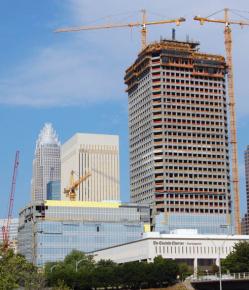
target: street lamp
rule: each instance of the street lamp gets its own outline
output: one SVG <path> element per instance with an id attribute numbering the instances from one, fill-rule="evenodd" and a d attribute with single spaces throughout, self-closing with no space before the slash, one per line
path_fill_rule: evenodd
<path id="1" fill-rule="evenodd" d="M 218 246 L 218 256 L 219 272 L 219 285 L 220 290 L 222 290 L 222 278 L 221 263 L 221 247 L 222 249 L 229 235 L 228 233 L 222 244 L 220 245 L 222 246 Z M 227 228 L 230 226 L 228 225 L 220 225 L 220 228 Z M 214 240 L 213 242 L 211 238 L 211 241 L 215 247 L 216 249 L 216 246 L 214 242 Z"/>
<path id="2" fill-rule="evenodd" d="M 59 265 L 57 264 L 53 265 L 50 269 L 51 274 L 52 273 L 53 269 Z"/>
<path id="3" fill-rule="evenodd" d="M 86 260 L 86 258 L 84 258 L 78 261 L 76 261 L 75 265 L 75 269 L 77 273 L 78 271 L 78 267 L 81 262 Z M 95 254 L 93 255 L 87 255 L 88 257 L 92 259 L 93 258 L 98 255 Z"/>
<path id="4" fill-rule="evenodd" d="M 85 260 L 85 259 L 85 258 L 78 261 L 76 261 L 76 267 L 75 268 L 77 273 L 78 269 L 78 266 L 81 262 Z"/>

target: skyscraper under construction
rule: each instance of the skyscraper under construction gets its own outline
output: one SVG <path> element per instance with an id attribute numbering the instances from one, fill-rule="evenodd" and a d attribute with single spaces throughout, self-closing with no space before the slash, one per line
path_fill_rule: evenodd
<path id="1" fill-rule="evenodd" d="M 245 174 L 246 188 L 247 206 L 247 211 L 245 215 L 242 220 L 242 234 L 244 234 L 249 235 L 249 145 L 248 145 L 244 153 L 245 167 Z"/>
<path id="2" fill-rule="evenodd" d="M 127 70 L 125 76 L 129 102 L 129 131 L 130 153 L 130 178 L 131 200 L 138 203 L 151 203 L 154 207 L 154 229 L 163 232 L 169 232 L 180 228 L 198 229 L 199 233 L 222 233 L 232 230 L 229 156 L 226 87 L 226 63 L 223 56 L 203 53 L 199 52 L 199 43 L 170 40 L 163 40 L 148 45 L 138 56 L 135 62 Z"/>

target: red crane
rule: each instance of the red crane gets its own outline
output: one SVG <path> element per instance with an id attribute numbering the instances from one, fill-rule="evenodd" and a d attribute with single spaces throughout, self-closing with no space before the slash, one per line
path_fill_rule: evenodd
<path id="1" fill-rule="evenodd" d="M 16 180 L 19 163 L 19 151 L 20 150 L 16 151 L 14 166 L 12 180 L 10 195 L 9 200 L 8 216 L 4 226 L 2 227 L 3 241 L 3 249 L 6 250 L 8 249 L 9 245 L 9 230 L 12 218 L 14 201 L 14 197 L 16 185 Z"/>

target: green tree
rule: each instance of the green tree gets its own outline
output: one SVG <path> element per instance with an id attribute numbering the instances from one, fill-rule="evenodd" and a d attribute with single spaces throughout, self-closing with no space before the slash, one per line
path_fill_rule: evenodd
<path id="1" fill-rule="evenodd" d="M 45 282 L 44 277 L 41 273 L 38 273 L 38 269 L 35 266 L 28 262 L 26 260 L 22 255 L 16 254 L 10 249 L 4 252 L 2 248 L 0 251 L 0 289 L 4 289 L 6 290 L 11 289 L 15 289 L 20 287 L 25 287 L 25 289 L 44 289 Z"/>
<path id="2" fill-rule="evenodd" d="M 96 265 L 96 266 L 93 272 L 93 278 L 92 276 L 93 285 L 91 286 L 98 287 L 104 287 L 104 288 L 117 286 L 116 275 L 116 270 L 115 272 L 116 265 L 113 261 L 109 260 L 100 260 Z"/>
<path id="3" fill-rule="evenodd" d="M 60 281 L 64 281 L 65 285 L 66 285 L 72 289 L 90 289 L 93 283 L 92 278 L 95 265 L 94 261 L 92 256 L 86 256 L 82 251 L 73 250 L 70 254 L 66 256 L 63 262 L 55 263 L 47 263 L 45 266 L 45 273 L 47 280 L 49 286 L 56 286 Z M 77 272 L 76 270 L 77 267 Z"/>
<path id="4" fill-rule="evenodd" d="M 101 260 L 97 263 L 94 262 L 92 256 L 88 256 L 81 252 L 77 251 L 74 251 L 67 256 L 66 256 L 63 262 L 55 263 L 47 263 L 45 267 L 45 272 L 48 283 L 49 286 L 58 289 L 60 281 L 63 281 L 65 285 L 71 289 L 78 290 L 89 290 L 93 288 L 103 288 L 108 289 L 112 288 L 133 289 L 164 286 L 172 284 L 176 281 L 176 277 L 179 272 L 176 262 L 172 260 L 166 260 L 161 257 L 156 257 L 153 263 L 139 262 L 130 262 L 119 265 L 110 260 Z M 78 264 L 77 271 L 76 270 L 76 263 Z"/>
<path id="5" fill-rule="evenodd" d="M 121 283 L 124 287 L 132 289 L 137 289 L 141 288 L 142 285 L 147 282 L 146 279 L 146 264 L 143 262 L 130 262 L 119 266 L 120 268 L 119 274 L 121 275 Z"/>
<path id="6" fill-rule="evenodd" d="M 215 274 L 219 272 L 219 266 L 216 265 L 216 264 L 212 264 L 214 265 L 211 265 L 211 273 Z"/>
<path id="7" fill-rule="evenodd" d="M 227 258 L 222 261 L 222 266 L 223 270 L 229 270 L 229 271 L 234 273 L 243 272 L 249 272 L 249 243 L 245 242 L 240 242 L 234 246 L 234 250 L 227 256 Z"/>
<path id="8" fill-rule="evenodd" d="M 179 263 L 178 267 L 179 271 L 178 269 L 178 273 L 180 277 L 180 278 L 182 281 L 185 280 L 186 277 L 191 275 L 193 272 L 189 266 L 187 265 L 189 264 L 183 263 Z"/>
<path id="9" fill-rule="evenodd" d="M 150 264 L 149 266 L 150 268 L 149 273 L 149 285 L 155 287 L 161 287 L 173 284 L 176 280 L 177 276 L 179 270 L 177 264 L 174 260 L 167 259 L 163 259 L 160 255 L 154 259 L 154 263 Z"/>
<path id="10" fill-rule="evenodd" d="M 70 289 L 64 282 L 64 281 L 59 280 L 57 286 L 53 287 L 52 290 L 70 290 Z"/>

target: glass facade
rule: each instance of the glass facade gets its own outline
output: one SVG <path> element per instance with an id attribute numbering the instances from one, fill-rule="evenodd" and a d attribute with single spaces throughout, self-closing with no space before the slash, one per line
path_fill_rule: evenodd
<path id="1" fill-rule="evenodd" d="M 9 230 L 9 238 L 12 242 L 12 240 L 16 240 L 17 238 L 18 222 L 18 218 L 12 218 L 10 223 Z M 3 226 L 6 226 L 7 222 L 7 219 L 0 219 L 0 231 L 1 231 Z M 4 242 L 3 241 L 3 237 L 1 232 L 0 234 L 0 243 Z"/>
<path id="2" fill-rule="evenodd" d="M 58 181 L 52 181 L 48 182 L 47 187 L 47 200 L 61 200 L 61 183 L 58 179 Z"/>
<path id="3" fill-rule="evenodd" d="M 196 229 L 198 232 L 198 234 L 233 234 L 233 226 L 228 226 L 227 215 L 223 214 L 214 214 L 210 215 L 202 214 L 185 214 L 169 213 L 171 214 L 160 213 L 154 217 L 154 225 L 153 230 L 161 233 L 168 234 L 177 229 Z"/>
<path id="4" fill-rule="evenodd" d="M 50 201 L 46 201 L 43 203 L 38 203 L 30 205 L 20 212 L 20 221 L 18 237 L 18 252 L 25 255 L 28 260 L 39 266 L 43 266 L 46 262 L 53 261 L 60 261 L 74 249 L 86 252 L 91 252 L 100 249 L 140 239 L 144 230 L 150 221 L 150 208 L 147 206 L 130 204 L 110 203 L 99 203 L 73 202 L 57 201 L 57 205 Z"/>

